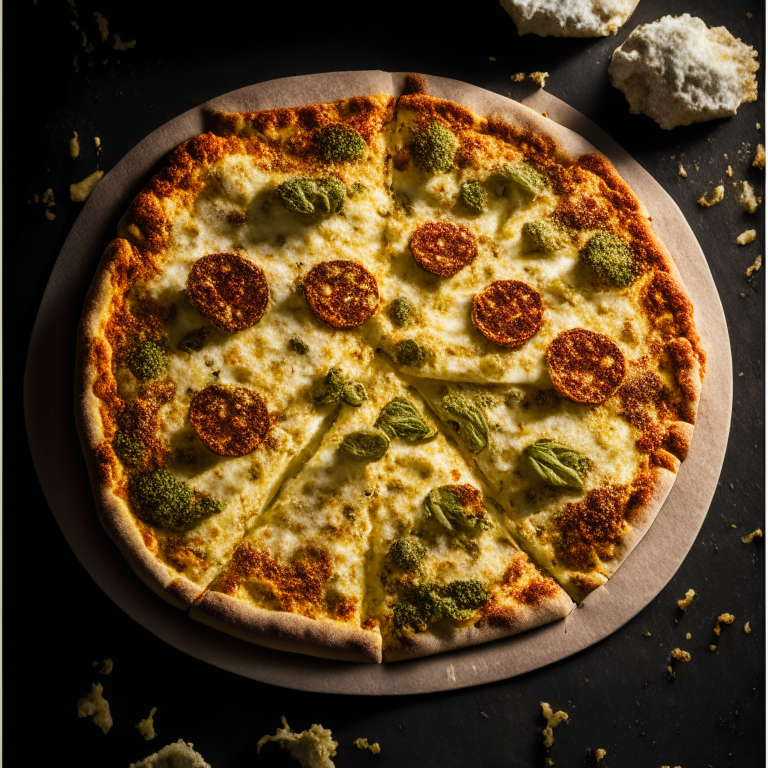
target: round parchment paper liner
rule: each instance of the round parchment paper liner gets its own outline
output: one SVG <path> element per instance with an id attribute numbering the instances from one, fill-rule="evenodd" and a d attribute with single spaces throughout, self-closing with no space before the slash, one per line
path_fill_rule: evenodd
<path id="1" fill-rule="evenodd" d="M 428 93 L 468 105 L 480 114 L 497 116 L 553 135 L 567 152 L 577 154 L 601 149 L 649 210 L 655 230 L 673 255 L 696 312 L 696 325 L 708 355 L 707 372 L 690 452 L 681 467 L 674 486 L 651 528 L 613 577 L 564 620 L 503 640 L 418 660 L 378 665 L 349 664 L 270 650 L 235 639 L 192 620 L 188 614 L 167 604 L 137 577 L 99 524 L 74 421 L 74 370 L 76 330 L 86 292 L 102 252 L 115 233 L 118 220 L 157 163 L 180 142 L 205 130 L 207 109 L 240 111 L 301 105 L 378 92 L 401 93 L 405 74 L 373 71 L 322 74 L 269 81 L 227 94 L 181 115 L 155 131 L 128 153 L 96 186 L 64 244 L 47 285 L 32 334 L 25 375 L 25 414 L 32 456 L 46 499 L 69 545 L 94 580 L 134 620 L 182 652 L 251 679 L 300 690 L 366 695 L 405 694 L 454 689 L 513 677 L 564 658 L 610 635 L 645 607 L 673 576 L 693 544 L 714 494 L 727 443 L 732 397 L 732 372 L 728 334 L 721 304 L 702 249 L 679 209 L 666 192 L 630 156 L 586 118 L 543 90 L 525 101 L 531 108 L 469 84 L 427 76 Z"/>

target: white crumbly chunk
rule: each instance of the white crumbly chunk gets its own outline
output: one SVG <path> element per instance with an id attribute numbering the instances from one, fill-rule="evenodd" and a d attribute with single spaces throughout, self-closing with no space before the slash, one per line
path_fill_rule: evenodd
<path id="1" fill-rule="evenodd" d="M 755 195 L 754 189 L 750 183 L 746 181 L 742 181 L 742 190 L 739 196 L 739 202 L 743 209 L 751 214 L 754 214 L 761 202 L 761 198 Z"/>
<path id="2" fill-rule="evenodd" d="M 70 185 L 70 199 L 75 202 L 84 202 L 88 197 L 96 185 L 104 175 L 103 171 L 97 170 L 80 182 L 75 184 Z"/>
<path id="3" fill-rule="evenodd" d="M 528 78 L 538 85 L 542 90 L 545 86 L 546 80 L 549 76 L 548 72 L 535 71 L 528 74 Z"/>
<path id="4" fill-rule="evenodd" d="M 616 33 L 633 12 L 639 0 L 500 0 L 501 5 L 514 21 L 520 35 L 531 33 L 543 36 L 568 37 L 598 37 Z"/>
<path id="5" fill-rule="evenodd" d="M 510 76 L 511 80 L 514 82 L 520 82 L 524 81 L 526 76 L 524 72 L 519 72 Z"/>
<path id="6" fill-rule="evenodd" d="M 75 159 L 79 156 L 80 152 L 80 146 L 78 134 L 75 130 L 73 136 L 69 141 L 69 151 L 71 158 Z"/>
<path id="7" fill-rule="evenodd" d="M 763 531 L 759 528 L 754 531 L 748 535 L 742 538 L 742 542 L 745 544 L 751 543 L 755 537 L 763 538 Z"/>
<path id="8" fill-rule="evenodd" d="M 150 740 L 156 737 L 156 731 L 155 733 L 153 718 L 157 711 L 157 707 L 153 707 L 150 711 L 148 717 L 139 721 L 136 725 L 138 731 L 145 740 Z"/>
<path id="9" fill-rule="evenodd" d="M 595 758 L 598 763 L 604 759 L 607 753 L 605 749 L 596 749 L 594 755 L 595 753 Z"/>
<path id="10" fill-rule="evenodd" d="M 48 209 L 46 209 L 45 214 L 46 220 L 47 218 L 50 222 L 51 221 L 55 220 L 56 217 L 54 213 Z"/>
<path id="11" fill-rule="evenodd" d="M 755 156 L 751 165 L 761 170 L 765 169 L 766 158 L 765 149 L 762 144 L 758 144 L 757 147 Z"/>
<path id="12" fill-rule="evenodd" d="M 568 722 L 568 714 L 563 711 L 554 712 L 548 702 L 540 702 L 542 713 L 548 724 L 542 730 L 544 747 L 548 749 L 552 747 L 554 740 L 553 728 L 563 722 Z"/>
<path id="13" fill-rule="evenodd" d="M 352 743 L 359 749 L 367 749 L 373 754 L 379 754 L 381 751 L 380 745 L 377 742 L 371 743 L 368 742 L 367 738 L 362 737 L 357 739 Z"/>
<path id="14" fill-rule="evenodd" d="M 745 634 L 749 634 L 751 631 L 750 622 L 746 622 L 743 628 L 743 630 Z"/>
<path id="15" fill-rule="evenodd" d="M 761 268 L 762 264 L 762 256 L 758 255 L 753 264 L 748 267 L 746 271 L 746 277 L 751 277 L 753 273 L 757 271 Z M 741 540 L 747 544 L 755 534 L 750 534 L 749 541 L 744 538 Z M 762 536 L 762 532 L 759 532 L 759 535 Z"/>
<path id="16" fill-rule="evenodd" d="M 691 657 L 690 653 L 686 651 L 679 648 L 674 648 L 671 653 L 671 658 L 677 661 L 681 661 L 686 662 L 690 661 Z"/>
<path id="17" fill-rule="evenodd" d="M 99 11 L 92 13 L 98 25 L 100 36 L 102 42 L 106 42 L 109 37 L 108 21 Z"/>
<path id="18" fill-rule="evenodd" d="M 735 615 L 728 613 L 724 613 L 717 617 L 717 622 L 716 626 L 713 630 L 716 635 L 719 636 L 721 632 L 721 624 L 729 625 L 733 623 L 735 619 Z"/>
<path id="19" fill-rule="evenodd" d="M 740 245 L 744 245 L 752 243 L 756 239 L 757 231 L 753 229 L 751 230 L 747 230 L 740 234 L 736 239 L 736 243 Z"/>
<path id="20" fill-rule="evenodd" d="M 185 743 L 181 738 L 177 742 L 167 745 L 157 752 L 138 762 L 130 764 L 130 768 L 212 768 L 201 755 L 193 749 L 193 743 Z"/>
<path id="21" fill-rule="evenodd" d="M 126 51 L 134 48 L 136 44 L 136 40 L 128 41 L 122 41 L 119 35 L 115 33 L 114 38 L 113 49 L 120 51 Z"/>
<path id="22" fill-rule="evenodd" d="M 337 742 L 332 739 L 332 731 L 314 723 L 309 730 L 298 733 L 292 731 L 284 716 L 281 716 L 283 728 L 278 728 L 274 736 L 266 735 L 257 742 L 257 753 L 259 753 L 263 745 L 271 740 L 279 743 L 281 748 L 287 749 L 293 758 L 297 760 L 303 768 L 335 768 L 335 764 L 331 759 L 336 753 Z"/>
<path id="23" fill-rule="evenodd" d="M 113 722 L 108 701 L 103 696 L 103 686 L 100 684 L 92 684 L 90 692 L 84 697 L 78 700 L 77 705 L 77 709 L 78 717 L 91 717 L 93 723 L 98 727 L 106 734 L 112 726 Z"/>
<path id="24" fill-rule="evenodd" d="M 755 73 L 759 67 L 754 49 L 733 36 L 723 27 L 708 28 L 703 20 L 685 13 L 680 17 L 666 16 L 657 21 L 637 27 L 622 45 L 614 51 L 609 68 L 611 84 L 624 92 L 633 114 L 646 114 L 665 129 L 735 115 L 740 104 L 757 100 L 757 86 Z"/>
<path id="25" fill-rule="evenodd" d="M 726 170 L 726 174 L 728 177 L 732 177 L 733 175 L 733 170 L 731 165 L 728 165 Z"/>
<path id="26" fill-rule="evenodd" d="M 724 185 L 718 185 L 710 194 L 709 196 L 704 195 L 696 201 L 703 207 L 711 207 L 724 199 Z"/>
<path id="27" fill-rule="evenodd" d="M 682 164 L 683 163 L 679 163 L 678 174 L 680 177 L 687 178 L 688 175 L 687 172 Z"/>
<path id="28" fill-rule="evenodd" d="M 696 593 L 693 589 L 689 589 L 685 594 L 685 598 L 677 601 L 678 608 L 685 612 L 692 603 Z"/>

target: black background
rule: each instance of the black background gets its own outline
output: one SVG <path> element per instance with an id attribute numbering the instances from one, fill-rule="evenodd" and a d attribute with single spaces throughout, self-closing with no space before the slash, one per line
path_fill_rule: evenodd
<path id="1" fill-rule="evenodd" d="M 765 764 L 764 539 L 745 546 L 740 538 L 764 523 L 764 269 L 747 281 L 744 270 L 764 248 L 764 207 L 752 218 L 739 209 L 731 181 L 749 179 L 763 196 L 763 174 L 749 167 L 757 141 L 764 142 L 763 68 L 759 71 L 760 101 L 742 106 L 736 117 L 664 132 L 646 117 L 630 115 L 623 95 L 610 86 L 606 72 L 610 54 L 635 26 L 669 13 L 699 15 L 711 26 L 722 25 L 764 54 L 765 8 L 756 0 L 644 0 L 617 36 L 590 40 L 519 37 L 511 20 L 496 2 L 432 3 L 179 3 L 76 0 L 77 19 L 65 0 L 19 0 L 4 4 L 4 465 L 4 751 L 7 765 L 125 767 L 178 737 L 192 742 L 214 768 L 297 765 L 273 743 L 256 756 L 255 745 L 261 735 L 274 732 L 283 713 L 295 730 L 320 721 L 338 740 L 337 766 L 544 766 L 539 700 L 569 712 L 570 724 L 559 726 L 550 756 L 559 766 L 592 765 L 586 750 L 607 749 L 602 766 L 756 766 Z M 55 259 L 82 206 L 68 200 L 68 186 L 99 168 L 107 171 L 148 133 L 184 111 L 232 89 L 283 76 L 356 69 L 414 71 L 455 78 L 519 100 L 532 86 L 509 81 L 515 71 L 548 70 L 547 89 L 590 117 L 623 145 L 671 194 L 691 224 L 705 252 L 727 316 L 734 364 L 734 401 L 729 447 L 715 497 L 697 541 L 673 580 L 647 608 L 615 634 L 575 656 L 519 678 L 465 690 L 408 697 L 350 697 L 293 692 L 243 679 L 183 655 L 136 624 L 106 597 L 71 553 L 45 502 L 29 458 L 21 412 L 21 374 L 35 314 Z M 107 735 L 76 715 L 76 701 L 97 681 L 103 682 L 116 724 Z M 134 49 L 120 53 L 100 40 L 92 12 L 100 10 L 123 40 L 138 40 Z M 155 705 L 158 739 L 145 743 L 133 727 Z M 691 662 L 677 665 L 677 680 L 670 683 L 666 674 L 669 653 L 676 645 L 692 652 Z M 726 201 L 707 211 L 696 205 L 697 197 L 725 181 Z M 44 205 L 27 202 L 50 187 L 55 193 L 55 221 L 47 221 Z M 716 616 L 724 611 L 737 616 L 709 652 Z M 382 753 L 375 757 L 350 745 L 359 735 L 381 743 Z M 743 248 L 734 244 L 735 235 L 756 226 L 759 241 Z M 113 657 L 115 669 L 107 678 L 96 674 L 91 661 Z M 75 129 L 81 137 L 81 156 L 72 161 L 66 144 Z M 689 587 L 699 594 L 685 615 L 675 605 Z M 78 21 L 94 48 L 89 54 L 71 21 Z M 91 140 L 100 135 L 104 149 L 97 158 Z M 688 179 L 677 177 L 678 160 L 688 169 Z"/>

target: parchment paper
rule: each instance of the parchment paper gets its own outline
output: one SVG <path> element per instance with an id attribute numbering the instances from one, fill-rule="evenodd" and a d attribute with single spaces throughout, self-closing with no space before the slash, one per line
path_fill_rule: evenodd
<path id="1" fill-rule="evenodd" d="M 732 370 L 728 334 L 722 307 L 702 250 L 677 205 L 633 159 L 585 117 L 542 90 L 525 100 L 531 111 L 506 98 L 465 83 L 427 76 L 428 93 L 460 102 L 485 115 L 493 114 L 555 135 L 563 148 L 574 155 L 594 150 L 585 137 L 606 154 L 648 209 L 657 232 L 673 255 L 696 312 L 696 325 L 708 354 L 707 372 L 690 452 L 665 503 L 650 530 L 608 583 L 589 596 L 567 619 L 517 636 L 446 654 L 393 664 L 365 665 L 329 661 L 257 647 L 208 628 L 161 600 L 136 576 L 98 523 L 85 464 L 78 442 L 73 414 L 76 329 L 84 298 L 103 249 L 115 233 L 117 222 L 157 162 L 180 142 L 205 130 L 207 109 L 246 111 L 283 106 L 289 107 L 378 92 L 401 93 L 406 73 L 364 72 L 332 73 L 275 80 L 234 91 L 181 115 L 149 135 L 117 164 L 95 188 L 62 248 L 43 297 L 31 339 L 25 374 L 25 414 L 32 456 L 45 496 L 65 537 L 84 567 L 107 594 L 138 623 L 183 652 L 248 678 L 298 690 L 371 695 L 419 693 L 465 687 L 512 677 L 562 659 L 610 635 L 647 605 L 673 576 L 693 544 L 713 496 L 727 446 L 732 396 Z"/>

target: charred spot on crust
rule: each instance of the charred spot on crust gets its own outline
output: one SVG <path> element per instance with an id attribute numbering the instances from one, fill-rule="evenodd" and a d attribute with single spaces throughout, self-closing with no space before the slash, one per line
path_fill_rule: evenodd
<path id="1" fill-rule="evenodd" d="M 364 324 L 375 312 L 379 303 L 379 295 L 377 283 L 372 274 L 357 262 L 346 260 L 334 260 L 321 263 L 312 268 L 304 280 L 304 294 L 313 313 L 322 321 L 336 328 L 352 328 Z"/>
<path id="2" fill-rule="evenodd" d="M 426 80 L 423 75 L 411 73 L 406 76 L 403 94 L 427 94 L 427 87 Z"/>
<path id="3" fill-rule="evenodd" d="M 474 297 L 472 308 L 472 321 L 479 331 L 492 342 L 505 347 L 517 347 L 529 340 L 541 328 L 543 317 L 543 305 L 540 294 L 534 289 L 523 282 L 514 280 L 499 280 L 490 284 Z"/>
<path id="4" fill-rule="evenodd" d="M 452 277 L 466 266 L 473 262 L 478 252 L 477 238 L 466 226 L 446 221 L 431 221 L 423 224 L 416 229 L 410 241 L 410 248 L 415 259 L 426 271 L 441 277 Z"/>
<path id="5" fill-rule="evenodd" d="M 189 412 L 189 419 L 195 432 L 205 446 L 215 453 L 225 456 L 242 456 L 256 449 L 264 440 L 272 425 L 265 401 L 259 393 L 249 388 L 214 385 L 205 388 L 194 397 Z"/>
<path id="6" fill-rule="evenodd" d="M 250 327 L 259 321 L 264 313 L 269 299 L 269 288 L 263 270 L 245 257 L 230 253 L 218 253 L 204 256 L 197 260 L 190 271 L 187 282 L 187 293 L 194 306 L 218 328 L 231 334 Z"/>
<path id="7" fill-rule="evenodd" d="M 607 336 L 581 328 L 575 328 L 560 333 L 549 345 L 546 355 L 547 368 L 556 391 L 562 396 L 578 403 L 597 405 L 605 402 L 620 384 L 625 376 L 626 366 L 624 355 L 620 348 Z"/>

